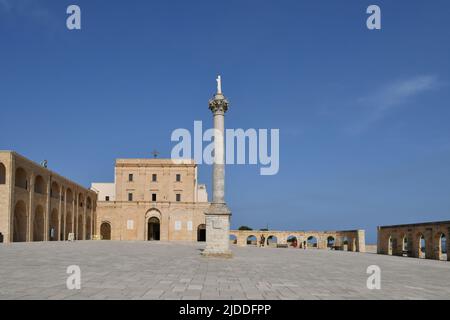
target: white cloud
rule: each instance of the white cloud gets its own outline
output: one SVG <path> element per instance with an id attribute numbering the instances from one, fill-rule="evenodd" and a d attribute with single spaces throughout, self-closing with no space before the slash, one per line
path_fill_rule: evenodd
<path id="1" fill-rule="evenodd" d="M 349 128 L 350 133 L 358 133 L 367 129 L 373 124 L 389 115 L 389 113 L 405 104 L 413 98 L 425 92 L 438 88 L 440 84 L 437 77 L 433 75 L 423 75 L 408 79 L 391 83 L 362 98 L 358 99 L 357 104 L 365 110 L 364 115 L 357 124 Z"/>

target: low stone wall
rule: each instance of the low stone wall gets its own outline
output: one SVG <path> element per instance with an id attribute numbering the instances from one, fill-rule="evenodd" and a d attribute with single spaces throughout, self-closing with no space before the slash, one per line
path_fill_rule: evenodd
<path id="1" fill-rule="evenodd" d="M 230 242 L 235 245 L 242 246 L 252 245 L 262 247 L 274 247 L 287 245 L 291 248 L 322 249 L 330 249 L 351 251 L 358 252 L 366 252 L 365 239 L 365 230 L 335 231 L 267 231 L 245 230 L 230 230 Z M 264 238 L 264 242 L 260 241 Z"/>
<path id="2" fill-rule="evenodd" d="M 441 260 L 446 260 L 450 261 L 450 255 L 446 254 L 450 251 L 450 241 L 448 241 L 450 233 L 450 221 L 443 221 L 441 222 L 433 222 L 413 224 L 382 226 L 378 227 L 378 235 L 377 252 L 381 254 Z"/>

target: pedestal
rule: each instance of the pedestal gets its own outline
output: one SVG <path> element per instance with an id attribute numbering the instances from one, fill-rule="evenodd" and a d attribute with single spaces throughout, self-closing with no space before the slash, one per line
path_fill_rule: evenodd
<path id="1" fill-rule="evenodd" d="M 218 204 L 212 203 L 205 214 L 206 218 L 206 241 L 207 245 L 205 249 L 201 254 L 208 257 L 215 257 L 230 258 L 232 257 L 232 253 L 229 248 L 229 240 L 230 220 L 231 212 L 225 204 Z"/>

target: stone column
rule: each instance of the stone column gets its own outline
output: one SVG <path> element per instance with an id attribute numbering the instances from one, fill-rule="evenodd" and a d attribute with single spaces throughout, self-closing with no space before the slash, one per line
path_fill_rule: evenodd
<path id="1" fill-rule="evenodd" d="M 35 177 L 33 172 L 30 176 L 29 189 L 29 202 L 28 215 L 27 220 L 28 218 L 27 228 L 27 232 L 26 241 L 31 242 L 33 241 L 34 221 L 34 181 Z"/>
<path id="2" fill-rule="evenodd" d="M 44 241 L 49 241 L 49 229 L 51 210 L 52 210 L 51 203 L 52 200 L 51 195 L 51 191 L 52 177 L 50 176 L 49 175 L 47 187 L 46 202 L 46 212 L 44 212 Z"/>
<path id="3" fill-rule="evenodd" d="M 357 232 L 357 236 L 356 251 L 358 252 L 362 252 L 362 253 L 366 252 L 365 241 L 365 230 L 358 230 Z"/>
<path id="4" fill-rule="evenodd" d="M 78 222 L 79 216 L 78 218 L 79 212 L 79 206 L 80 204 L 79 193 L 77 189 L 75 198 L 76 200 L 75 207 L 76 213 L 75 211 L 73 215 L 74 217 L 74 225 L 73 223 L 74 236 L 75 240 L 79 240 Z"/>
<path id="5" fill-rule="evenodd" d="M 56 241 L 61 241 L 61 229 L 62 215 L 63 205 L 62 200 L 63 186 L 61 185 L 59 189 L 59 196 L 58 194 L 59 199 L 58 213 L 58 220 L 56 229 L 58 229 L 54 232 L 56 232 Z"/>
<path id="6" fill-rule="evenodd" d="M 62 222 L 61 228 L 62 232 L 62 236 L 61 240 L 63 241 L 67 240 L 66 238 L 66 234 L 67 216 L 67 188 L 68 187 L 64 188 L 64 206 L 63 219 L 61 219 L 63 223 Z"/>
<path id="7" fill-rule="evenodd" d="M 70 233 L 74 233 L 75 235 L 75 224 L 76 220 L 75 218 L 77 213 L 76 210 L 76 204 L 77 206 L 76 200 L 77 194 L 75 194 L 74 196 L 73 194 L 72 205 L 72 212 L 71 216 L 72 222 L 72 230 L 70 230 Z"/>
<path id="8" fill-rule="evenodd" d="M 206 247 L 202 254 L 208 256 L 231 257 L 232 255 L 229 246 L 230 219 L 231 213 L 225 202 L 225 159 L 224 136 L 224 116 L 228 109 L 229 104 L 221 91 L 220 76 L 218 79 L 218 89 L 213 99 L 209 101 L 209 109 L 212 111 L 214 120 L 214 153 L 213 176 L 213 200 L 209 208 L 205 213 L 206 219 Z"/>
<path id="9" fill-rule="evenodd" d="M 381 238 L 382 234 L 381 232 L 381 228 L 379 225 L 377 228 L 377 253 L 379 254 L 383 254 L 383 250 L 381 246 L 382 242 L 381 244 Z"/>
<path id="10" fill-rule="evenodd" d="M 425 244 L 426 249 L 425 250 L 425 258 L 428 259 L 434 259 L 433 252 L 434 252 L 433 247 L 433 237 L 432 228 L 427 228 L 424 235 L 426 243 Z"/>

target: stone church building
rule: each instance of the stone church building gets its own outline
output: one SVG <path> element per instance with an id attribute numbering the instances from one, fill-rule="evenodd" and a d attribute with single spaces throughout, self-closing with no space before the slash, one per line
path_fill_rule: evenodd
<path id="1" fill-rule="evenodd" d="M 205 217 L 204 213 L 209 206 L 206 186 L 198 183 L 197 172 L 197 165 L 191 160 L 176 163 L 169 159 L 117 159 L 115 166 L 115 183 L 93 183 L 91 189 L 97 192 L 98 196 L 97 207 L 97 222 L 96 233 L 101 239 L 122 240 L 205 241 L 206 234 Z"/>
<path id="2" fill-rule="evenodd" d="M 97 194 L 93 191 L 83 187 L 76 183 L 48 169 L 45 163 L 38 164 L 12 151 L 0 151 L 0 242 L 22 242 L 67 240 L 71 234 L 74 240 L 87 240 L 92 238 L 95 233 L 96 211 Z"/>

